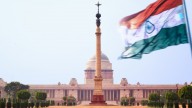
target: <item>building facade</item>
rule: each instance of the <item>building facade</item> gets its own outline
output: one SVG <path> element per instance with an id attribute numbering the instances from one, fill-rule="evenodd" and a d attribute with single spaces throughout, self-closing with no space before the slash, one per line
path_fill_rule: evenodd
<path id="1" fill-rule="evenodd" d="M 120 101 L 120 98 L 124 96 L 131 97 L 135 97 L 136 101 L 136 103 L 140 103 L 142 99 L 148 99 L 150 93 L 157 93 L 162 94 L 167 91 L 177 91 L 185 85 L 186 84 L 180 85 L 182 84 L 164 85 L 148 85 L 140 84 L 139 82 L 136 84 L 129 84 L 126 78 L 122 78 L 119 84 L 114 84 L 113 79 L 113 74 L 112 63 L 111 63 L 106 55 L 102 53 L 101 56 L 101 71 L 103 79 L 103 92 L 106 102 L 115 102 Z M 63 84 L 59 83 L 54 85 L 29 85 L 31 91 L 43 91 L 47 93 L 47 99 L 49 100 L 53 100 L 57 103 L 61 104 L 62 102 L 62 98 L 65 96 L 74 96 L 77 100 L 78 101 L 88 101 L 90 102 L 92 97 L 94 88 L 94 84 L 95 68 L 96 57 L 94 56 L 90 58 L 86 65 L 86 69 L 84 70 L 85 76 L 84 81 L 85 79 L 85 84 L 78 84 L 78 82 L 74 77 L 70 80 L 69 84 Z M 2 81 L 4 80 L 0 78 L 0 97 L 6 97 L 6 93 L 4 92 L 4 88 L 6 84 L 6 82 Z"/>

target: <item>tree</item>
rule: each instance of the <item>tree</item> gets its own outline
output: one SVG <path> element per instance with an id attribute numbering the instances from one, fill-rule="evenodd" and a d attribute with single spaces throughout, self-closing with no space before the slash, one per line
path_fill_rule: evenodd
<path id="1" fill-rule="evenodd" d="M 130 105 L 134 105 L 135 99 L 134 97 L 129 97 L 129 99 Z"/>
<path id="2" fill-rule="evenodd" d="M 177 94 L 178 93 L 173 92 L 169 92 L 171 91 L 167 92 L 165 96 L 167 101 L 169 102 L 173 102 L 178 100 L 179 98 Z"/>
<path id="3" fill-rule="evenodd" d="M 27 90 L 21 90 L 17 92 L 17 97 L 20 99 L 24 101 L 29 99 L 31 95 L 29 91 Z"/>
<path id="4" fill-rule="evenodd" d="M 39 108 L 39 104 L 40 106 L 39 102 L 36 102 L 35 107 L 38 108 Z"/>
<path id="5" fill-rule="evenodd" d="M 47 108 L 50 104 L 50 101 L 46 101 L 45 105 Z"/>
<path id="6" fill-rule="evenodd" d="M 29 86 L 27 85 L 22 84 L 19 82 L 12 82 L 10 83 L 9 83 L 5 86 L 4 91 L 13 98 L 14 98 L 15 100 L 16 96 L 17 91 L 27 89 L 29 89 Z"/>
<path id="7" fill-rule="evenodd" d="M 67 103 L 67 96 L 65 96 L 63 97 L 64 103 L 62 104 L 66 105 Z"/>
<path id="8" fill-rule="evenodd" d="M 149 96 L 149 101 L 148 106 L 154 107 L 159 106 L 161 105 L 159 104 L 158 104 L 160 100 L 160 95 L 156 93 L 151 93 Z"/>
<path id="9" fill-rule="evenodd" d="M 36 97 L 35 96 L 37 91 L 35 90 L 29 90 L 29 91 L 31 95 L 29 99 L 30 104 L 31 103 L 34 103 L 36 101 Z"/>
<path id="10" fill-rule="evenodd" d="M 126 106 L 128 105 L 128 99 L 125 95 L 125 97 L 121 97 L 121 105 Z"/>
<path id="11" fill-rule="evenodd" d="M 141 103 L 142 106 L 146 106 L 148 104 L 148 100 L 142 100 Z"/>
<path id="12" fill-rule="evenodd" d="M 68 96 L 67 99 L 67 105 L 69 106 L 76 105 L 76 98 L 73 96 Z"/>
<path id="13" fill-rule="evenodd" d="M 6 107 L 7 105 L 7 108 L 11 108 L 11 99 L 9 97 L 8 100 Z"/>
<path id="14" fill-rule="evenodd" d="M 33 103 L 35 102 L 31 102 L 30 105 L 31 108 L 33 108 L 35 104 Z"/>
<path id="15" fill-rule="evenodd" d="M 47 96 L 47 93 L 43 92 L 37 92 L 35 96 L 37 100 L 44 101 L 42 100 L 46 100 Z"/>
<path id="16" fill-rule="evenodd" d="M 177 93 L 169 91 L 169 93 L 168 91 L 165 95 L 167 102 L 167 106 L 172 108 L 173 106 L 173 102 L 175 102 L 175 107 L 179 108 L 177 107 L 179 107 L 178 102 L 179 98 L 177 94 Z"/>
<path id="17" fill-rule="evenodd" d="M 187 86 L 182 87 L 179 91 L 178 93 L 179 97 L 185 101 L 186 100 L 191 100 L 192 102 L 192 86 L 191 85 L 187 85 Z M 192 103 L 188 103 L 188 107 L 191 108 L 192 108 Z M 184 101 L 182 104 L 183 107 L 186 107 L 186 103 Z"/>
<path id="18" fill-rule="evenodd" d="M 155 101 L 156 102 L 160 100 L 160 95 L 156 93 L 151 93 L 149 96 L 149 100 L 151 101 Z"/>
<path id="19" fill-rule="evenodd" d="M 187 99 L 192 100 L 192 86 L 188 85 L 189 86 L 185 86 L 180 89 L 178 93 L 179 97 L 183 99 Z"/>
<path id="20" fill-rule="evenodd" d="M 67 96 L 64 96 L 63 99 L 65 102 L 67 100 Z"/>
<path id="21" fill-rule="evenodd" d="M 50 103 L 50 105 L 54 106 L 55 105 L 55 101 L 53 100 L 51 100 Z"/>
<path id="22" fill-rule="evenodd" d="M 16 108 L 17 104 L 16 103 L 16 99 L 13 99 L 13 103 L 12 104 L 13 108 Z"/>
<path id="23" fill-rule="evenodd" d="M 0 108 L 5 108 L 6 104 L 6 99 L 5 98 L 1 98 L 0 101 Z"/>

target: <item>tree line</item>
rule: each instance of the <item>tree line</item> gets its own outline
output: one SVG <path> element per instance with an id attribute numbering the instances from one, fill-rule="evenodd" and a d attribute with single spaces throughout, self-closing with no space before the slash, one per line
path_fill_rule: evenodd
<path id="1" fill-rule="evenodd" d="M 182 108 L 186 108 L 187 104 L 188 106 L 188 108 L 192 108 L 192 86 L 190 85 L 188 85 L 181 88 L 181 89 L 176 92 L 171 91 L 171 90 L 166 92 L 162 94 L 158 93 L 152 93 L 150 94 L 148 99 L 144 100 L 141 101 L 141 105 L 143 106 L 154 107 L 162 108 L 164 107 L 171 108 L 175 107 L 173 108 L 179 108 L 179 104 L 180 106 L 181 104 Z M 128 97 L 124 96 L 126 97 L 121 97 L 120 104 L 123 106 L 130 106 L 135 105 L 135 98 L 133 97 Z M 138 103 L 137 104 L 138 106 Z"/>
<path id="2" fill-rule="evenodd" d="M 9 82 L 4 88 L 4 90 L 7 94 L 7 98 L 4 98 L 0 99 L 0 108 L 6 108 L 4 107 L 11 108 L 30 108 L 37 107 L 35 108 L 43 107 L 47 107 L 51 105 L 56 105 L 55 101 L 51 100 L 47 101 L 46 99 L 47 97 L 47 93 L 45 92 L 37 91 L 33 91 L 29 90 L 29 86 L 27 85 L 22 84 L 19 82 Z M 68 106 L 72 106 L 77 105 L 77 102 L 75 97 L 73 96 L 64 96 L 62 105 Z M 60 104 L 58 103 L 56 104 L 58 105 Z"/>
<path id="3" fill-rule="evenodd" d="M 46 101 L 47 95 L 47 93 L 38 91 L 34 93 L 34 94 L 29 91 L 29 86 L 27 85 L 22 84 L 18 82 L 10 82 L 12 83 L 8 83 L 4 88 L 5 93 L 6 91 L 8 98 L 7 96 L 7 100 L 6 98 L 1 98 L 0 101 L 0 108 L 6 108 L 4 107 L 11 108 L 33 108 L 35 106 L 37 108 L 41 106 L 42 107 L 48 107 L 50 105 L 51 101 Z"/>
<path id="4" fill-rule="evenodd" d="M 151 93 L 149 96 L 148 100 L 142 100 L 141 104 L 144 106 L 146 105 L 150 107 L 160 107 L 162 108 L 166 106 L 168 108 L 179 108 L 179 104 L 180 106 L 181 104 L 182 108 L 186 108 L 187 104 L 188 106 L 188 108 L 192 108 L 192 86 L 190 85 L 188 85 L 181 88 L 181 89 L 176 92 L 171 91 L 167 91 L 167 92 L 163 94 L 155 93 Z"/>

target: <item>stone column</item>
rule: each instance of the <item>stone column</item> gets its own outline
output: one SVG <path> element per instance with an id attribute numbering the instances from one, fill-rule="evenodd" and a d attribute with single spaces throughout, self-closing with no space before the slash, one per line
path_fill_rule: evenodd
<path id="1" fill-rule="evenodd" d="M 86 90 L 86 102 L 88 99 L 88 90 Z"/>
<path id="2" fill-rule="evenodd" d="M 109 90 L 109 99 L 111 102 L 111 90 Z"/>
<path id="3" fill-rule="evenodd" d="M 96 69 L 94 81 L 95 85 L 94 86 L 94 90 L 92 99 L 90 105 L 107 105 L 104 100 L 104 96 L 102 90 L 102 82 L 103 78 L 102 80 L 101 69 L 101 37 L 100 39 L 101 35 L 100 24 L 100 20 L 101 14 L 99 12 L 99 7 L 101 4 L 100 5 L 98 1 L 98 4 L 96 4 L 98 7 L 98 13 L 96 15 L 97 19 L 96 20 L 96 24 L 97 26 L 96 31 L 95 35 L 96 33 L 96 67 L 95 67 Z"/>
<path id="4" fill-rule="evenodd" d="M 101 36 L 100 27 L 97 27 L 96 31 L 95 35 L 96 33 L 96 74 L 95 72 L 96 75 L 94 76 L 101 77 Z"/>
<path id="5" fill-rule="evenodd" d="M 85 90 L 83 90 L 83 99 L 85 102 Z"/>
<path id="6" fill-rule="evenodd" d="M 95 84 L 94 95 L 103 95 L 102 90 L 102 79 L 103 81 L 101 74 L 101 42 L 100 38 L 101 40 L 100 35 L 101 37 L 100 27 L 97 27 L 96 31 L 95 35 L 96 33 L 96 66 L 95 79 L 94 77 Z"/>

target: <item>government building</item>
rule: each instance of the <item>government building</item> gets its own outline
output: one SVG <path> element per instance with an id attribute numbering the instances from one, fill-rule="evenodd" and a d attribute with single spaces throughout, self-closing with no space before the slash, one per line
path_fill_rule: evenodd
<path id="1" fill-rule="evenodd" d="M 119 82 L 119 84 L 114 84 L 113 79 L 113 73 L 112 64 L 106 55 L 102 53 L 101 56 L 101 71 L 103 79 L 102 85 L 103 87 L 103 91 L 104 97 L 107 103 L 114 104 L 118 104 L 119 100 L 120 101 L 121 97 L 127 96 L 128 97 L 134 97 L 136 102 L 140 104 L 141 100 L 148 99 L 150 93 L 157 93 L 162 94 L 167 91 L 177 91 L 186 84 L 186 83 L 182 85 L 181 84 L 163 85 L 154 85 L 140 84 L 139 82 L 136 84 L 129 84 L 126 78 L 122 78 Z M 92 96 L 93 96 L 94 84 L 95 68 L 96 56 L 93 56 L 93 57 L 89 59 L 86 65 L 84 72 L 85 73 L 84 84 L 79 84 L 76 78 L 72 78 L 69 82 L 69 84 L 63 84 L 59 83 L 54 85 L 31 85 L 29 84 L 31 92 L 32 91 L 43 91 L 47 93 L 47 100 L 54 100 L 56 104 L 60 104 L 60 106 L 62 102 L 62 98 L 65 96 L 74 96 L 77 100 L 78 102 L 83 103 L 90 103 Z M 7 96 L 5 92 L 4 91 L 4 87 L 6 86 L 6 82 L 1 78 L 0 79 L 0 98 L 5 97 Z"/>

